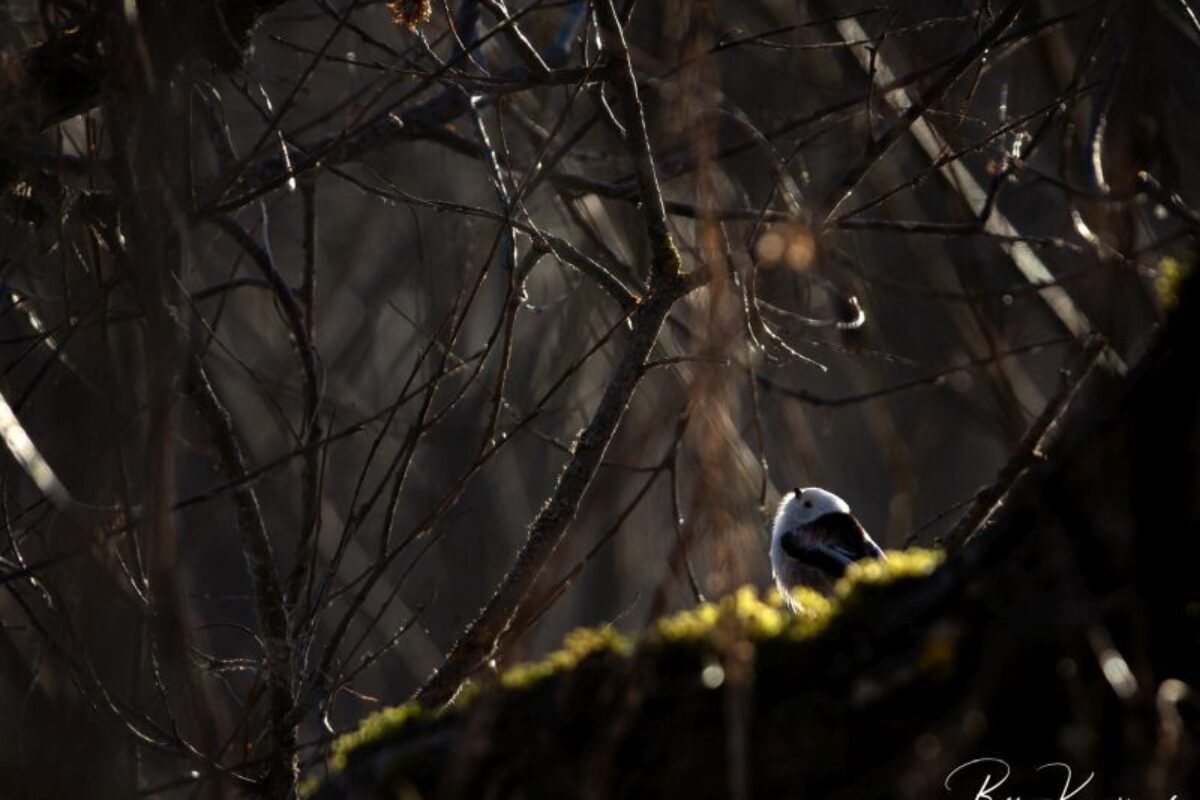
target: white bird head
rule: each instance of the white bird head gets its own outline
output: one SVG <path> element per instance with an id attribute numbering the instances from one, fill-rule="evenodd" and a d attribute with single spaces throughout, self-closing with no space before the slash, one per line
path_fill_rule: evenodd
<path id="1" fill-rule="evenodd" d="M 799 586 L 807 586 L 826 595 L 832 593 L 835 584 L 850 563 L 865 558 L 884 558 L 884 554 L 853 515 L 848 504 L 840 497 L 823 489 L 811 487 L 796 489 L 784 496 L 775 517 L 770 552 L 773 575 L 780 590 L 792 605 L 791 590 Z"/>
<path id="2" fill-rule="evenodd" d="M 778 508 L 774 523 L 773 538 L 780 536 L 782 532 L 809 524 L 827 514 L 833 513 L 850 514 L 850 507 L 842 498 L 821 488 L 811 487 L 802 489 L 797 488 L 787 494 Z"/>

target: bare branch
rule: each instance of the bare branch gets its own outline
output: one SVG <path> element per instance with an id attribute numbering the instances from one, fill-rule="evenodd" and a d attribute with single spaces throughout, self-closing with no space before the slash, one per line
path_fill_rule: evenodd
<path id="1" fill-rule="evenodd" d="M 294 700 L 292 678 L 293 652 L 287 610 L 270 540 L 263 520 L 256 492 L 244 482 L 233 492 L 246 566 L 251 579 L 260 624 L 263 628 L 272 740 L 263 791 L 264 797 L 281 799 L 291 796 L 296 777 L 296 729 L 291 717 Z M 241 482 L 246 474 L 245 460 L 231 418 L 210 382 L 201 362 L 193 355 L 188 369 L 188 388 L 216 446 L 223 470 L 231 481 Z"/>

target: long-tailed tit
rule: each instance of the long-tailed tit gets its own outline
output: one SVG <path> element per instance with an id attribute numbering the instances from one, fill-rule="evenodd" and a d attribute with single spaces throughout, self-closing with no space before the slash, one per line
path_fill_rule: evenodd
<path id="1" fill-rule="evenodd" d="M 867 558 L 887 558 L 851 513 L 848 504 L 838 496 L 819 488 L 798 488 L 784 496 L 775 518 L 770 549 L 770 555 L 774 579 L 789 606 L 794 606 L 791 590 L 799 586 L 805 586 L 827 595 L 832 593 L 837 581 L 851 562 Z"/>

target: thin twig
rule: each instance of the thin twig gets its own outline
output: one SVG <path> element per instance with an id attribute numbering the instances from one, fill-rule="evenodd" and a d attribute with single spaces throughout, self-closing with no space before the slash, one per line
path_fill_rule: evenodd
<path id="1" fill-rule="evenodd" d="M 1076 375 L 1068 378 L 1026 432 L 1019 443 L 1014 454 L 1000 471 L 996 480 L 977 494 L 969 508 L 945 540 L 948 549 L 959 550 L 985 529 L 989 520 L 1022 475 L 1043 458 L 1044 451 L 1061 418 L 1078 394 L 1108 346 L 1100 336 L 1094 336 L 1087 344 L 1082 357 L 1082 366 Z"/>
<path id="2" fill-rule="evenodd" d="M 966 48 L 922 95 L 921 99 L 905 110 L 903 116 L 878 139 L 874 140 L 864 155 L 845 175 L 838 185 L 827 204 L 826 222 L 834 218 L 839 207 L 846 201 L 868 172 L 909 130 L 914 123 L 941 100 L 961 77 L 1005 32 L 1026 4 L 1023 0 L 1014 0 L 970 47 Z"/>

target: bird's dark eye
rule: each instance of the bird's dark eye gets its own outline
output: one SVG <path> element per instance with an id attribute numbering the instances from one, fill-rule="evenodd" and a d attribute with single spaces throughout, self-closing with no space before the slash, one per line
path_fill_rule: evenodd
<path id="1" fill-rule="evenodd" d="M 809 508 L 811 509 L 813 505 L 811 500 L 806 500 L 802 503 L 805 508 Z"/>

